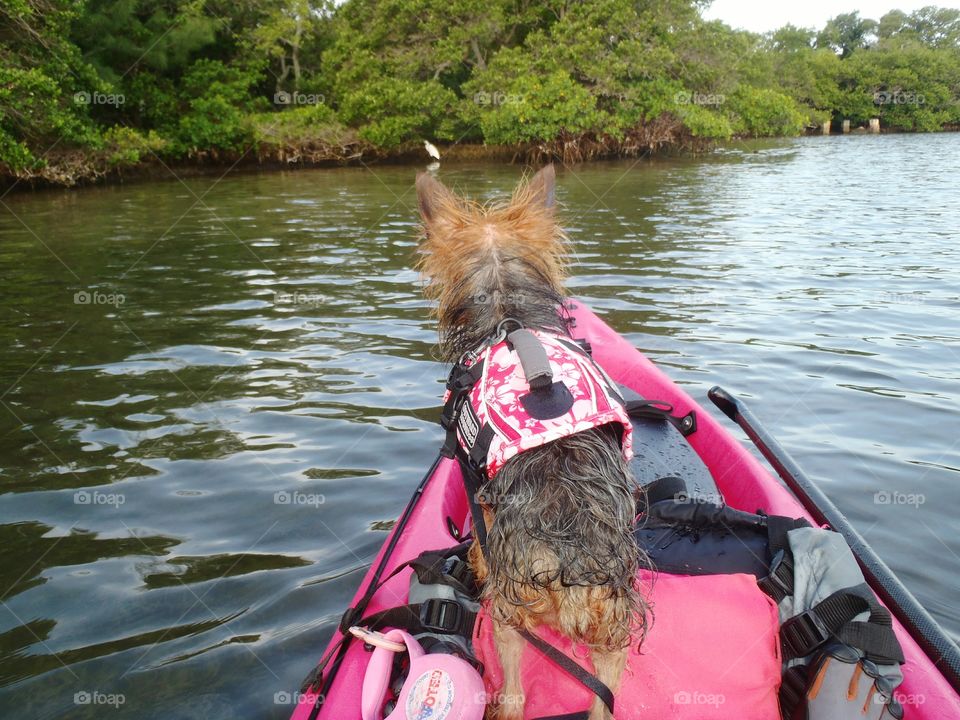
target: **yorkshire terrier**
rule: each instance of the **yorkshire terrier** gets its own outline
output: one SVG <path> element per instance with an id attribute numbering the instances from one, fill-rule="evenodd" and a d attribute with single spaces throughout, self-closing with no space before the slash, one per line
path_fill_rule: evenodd
<path id="1" fill-rule="evenodd" d="M 518 632 L 546 625 L 588 648 L 596 677 L 616 693 L 633 634 L 646 627 L 647 607 L 637 586 L 637 571 L 646 561 L 633 538 L 637 487 L 621 451 L 619 433 L 608 425 L 576 433 L 515 455 L 477 493 L 488 530 L 486 556 L 475 541 L 468 556 L 495 624 L 495 639 L 505 678 L 503 698 L 522 698 L 519 664 L 525 641 Z M 554 213 L 554 167 L 548 166 L 517 188 L 509 202 L 484 205 L 459 197 L 426 172 L 419 175 L 416 184 L 422 227 L 420 270 L 426 280 L 425 295 L 436 302 L 442 358 L 452 362 L 485 343 L 507 317 L 521 322 L 525 327 L 570 337 L 569 322 L 564 311 L 568 240 Z M 523 701 L 492 706 L 487 716 L 502 720 L 523 718 Z M 590 709 L 590 720 L 611 717 L 598 697 Z"/>

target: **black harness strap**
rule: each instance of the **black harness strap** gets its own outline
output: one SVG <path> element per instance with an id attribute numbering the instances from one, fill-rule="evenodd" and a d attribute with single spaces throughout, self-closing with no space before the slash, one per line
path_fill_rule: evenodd
<path id="1" fill-rule="evenodd" d="M 781 627 L 781 644 L 784 661 L 808 656 L 832 637 L 858 648 L 870 659 L 882 663 L 904 663 L 904 655 L 893 631 L 890 613 L 877 602 L 868 586 L 864 584 L 835 592 L 810 609 L 787 620 Z M 853 619 L 864 612 L 870 612 L 869 622 L 858 622 Z"/>
<path id="2" fill-rule="evenodd" d="M 838 640 L 859 649 L 863 650 L 867 659 L 879 664 L 901 664 L 905 662 L 902 648 L 893 631 L 892 627 L 876 624 L 872 622 L 851 622 L 840 628 L 836 634 Z"/>
<path id="3" fill-rule="evenodd" d="M 470 542 L 463 542 L 445 550 L 427 551 L 407 563 L 415 572 L 420 584 L 448 584 L 465 595 L 475 594 L 475 580 L 467 562 L 459 557 L 465 554 L 469 547 Z"/>
<path id="4" fill-rule="evenodd" d="M 455 634 L 471 637 L 476 621 L 477 613 L 467 610 L 457 601 L 439 598 L 431 598 L 423 603 L 415 603 L 391 608 L 365 617 L 358 623 L 372 630 L 379 630 L 386 627 L 400 628 L 412 634 L 427 632 L 446 634 Z"/>
<path id="5" fill-rule="evenodd" d="M 445 440 L 440 452 L 444 457 L 455 458 L 460 468 L 471 516 L 474 537 L 486 554 L 486 528 L 478 497 L 480 487 L 485 480 L 481 470 L 494 431 L 486 424 L 481 427 L 466 398 L 483 373 L 483 361 L 478 359 L 469 366 L 459 363 L 452 368 L 446 385 L 449 395 L 441 413 L 440 423 L 446 432 Z M 458 442 L 458 427 L 462 419 L 473 429 L 473 443 L 468 455 Z"/>
<path id="6" fill-rule="evenodd" d="M 483 361 L 479 360 L 470 366 L 466 366 L 459 363 L 452 368 L 446 385 L 449 395 L 441 412 L 440 423 L 447 434 L 440 454 L 450 458 L 454 457 L 458 446 L 457 437 L 457 425 L 463 398 L 467 395 L 482 375 L 483 369 Z"/>
<path id="7" fill-rule="evenodd" d="M 545 656 L 571 677 L 576 680 L 600 698 L 612 715 L 614 711 L 614 695 L 608 686 L 573 660 L 545 641 L 527 630 L 520 630 L 519 634 Z"/>
<path id="8" fill-rule="evenodd" d="M 486 526 L 482 508 L 479 503 L 480 487 L 483 481 L 478 471 L 464 455 L 462 450 L 458 449 L 456 456 L 459 464 L 472 520 L 473 535 L 479 544 L 484 555 L 487 553 L 487 539 Z"/>
<path id="9" fill-rule="evenodd" d="M 768 575 L 758 580 L 758 586 L 778 604 L 786 597 L 794 594 L 794 560 L 787 535 L 792 530 L 810 526 L 809 522 L 804 519 L 796 519 L 780 516 L 766 516 L 766 522 L 769 551 L 772 557 L 769 568 Z"/>

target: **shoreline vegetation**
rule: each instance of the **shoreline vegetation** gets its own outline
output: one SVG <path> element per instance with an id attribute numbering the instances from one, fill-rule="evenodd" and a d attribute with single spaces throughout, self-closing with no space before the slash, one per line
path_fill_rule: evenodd
<path id="1" fill-rule="evenodd" d="M 930 132 L 960 128 L 960 10 L 927 7 L 910 14 L 892 10 L 877 21 L 851 13 L 835 16 L 820 30 L 788 26 L 761 36 L 703 19 L 700 0 L 613 0 L 528 2 L 524 0 L 348 0 L 340 5 L 324 0 L 100 0 L 81 5 L 65 0 L 6 0 L 0 12 L 0 190 L 58 187 L 229 171 L 235 168 L 281 168 L 427 160 L 423 140 L 438 144 L 445 160 L 486 159 L 575 162 L 670 152 L 697 152 L 731 138 L 785 137 L 822 132 L 823 124 L 862 126 L 877 117 L 882 132 Z"/>

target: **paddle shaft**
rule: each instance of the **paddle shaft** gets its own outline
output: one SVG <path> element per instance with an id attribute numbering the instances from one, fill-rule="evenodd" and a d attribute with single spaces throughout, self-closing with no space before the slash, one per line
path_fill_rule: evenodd
<path id="1" fill-rule="evenodd" d="M 960 649 L 872 549 L 836 506 L 805 474 L 793 459 L 743 402 L 718 386 L 709 389 L 708 396 L 725 415 L 739 425 L 817 523 L 828 525 L 843 536 L 857 559 L 867 581 L 882 601 L 904 626 L 955 690 L 960 693 Z"/>

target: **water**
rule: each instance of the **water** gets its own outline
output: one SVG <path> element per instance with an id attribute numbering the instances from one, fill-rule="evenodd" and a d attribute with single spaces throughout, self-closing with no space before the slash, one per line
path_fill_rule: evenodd
<path id="1" fill-rule="evenodd" d="M 436 419 L 444 368 L 432 358 L 435 332 L 414 273 L 414 167 L 378 167 L 235 176 L 5 197 L 0 206 L 0 483 L 0 713 L 5 718 L 285 718 L 291 709 L 278 694 L 295 689 L 322 649 L 365 570 L 440 442 Z M 713 383 L 740 392 L 947 630 L 960 636 L 960 547 L 959 490 L 960 333 L 958 318 L 960 135 L 821 138 L 733 146 L 699 159 L 598 163 L 562 170 L 558 189 L 577 254 L 572 289 L 700 399 Z M 512 188 L 517 167 L 443 166 L 440 177 L 485 198 Z M 85 692 L 108 705 L 75 704 L 75 694 Z"/>

